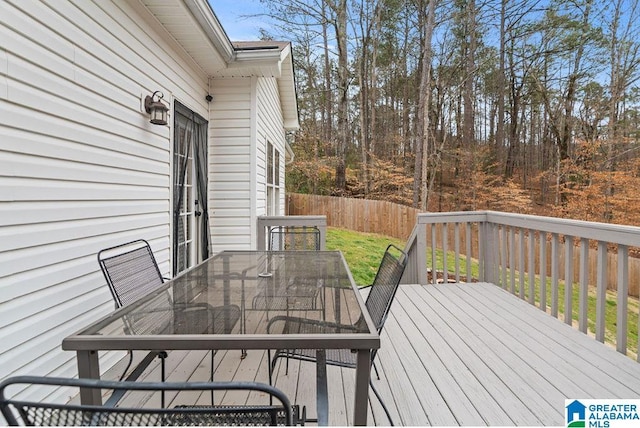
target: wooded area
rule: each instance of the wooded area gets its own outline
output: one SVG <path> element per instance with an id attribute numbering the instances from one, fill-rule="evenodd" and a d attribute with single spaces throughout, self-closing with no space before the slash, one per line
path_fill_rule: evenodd
<path id="1" fill-rule="evenodd" d="M 469 0 L 263 0 L 273 26 L 265 38 L 284 38 L 293 42 L 301 127 L 293 142 L 295 162 L 287 168 L 287 191 L 388 200 L 432 211 L 450 211 L 487 209 L 550 215 L 577 219 L 640 225 L 638 189 L 640 185 L 640 87 L 640 6 L 637 0 L 497 0 L 491 1 Z"/>

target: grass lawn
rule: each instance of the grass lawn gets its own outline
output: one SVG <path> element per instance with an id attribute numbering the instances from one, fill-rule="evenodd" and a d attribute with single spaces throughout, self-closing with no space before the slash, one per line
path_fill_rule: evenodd
<path id="1" fill-rule="evenodd" d="M 357 285 L 361 286 L 371 284 L 374 280 L 377 269 L 381 261 L 385 250 L 388 244 L 392 243 L 403 249 L 405 245 L 404 241 L 386 236 L 369 233 L 362 233 L 344 229 L 330 227 L 327 229 L 326 246 L 327 250 L 338 250 L 342 251 Z"/>

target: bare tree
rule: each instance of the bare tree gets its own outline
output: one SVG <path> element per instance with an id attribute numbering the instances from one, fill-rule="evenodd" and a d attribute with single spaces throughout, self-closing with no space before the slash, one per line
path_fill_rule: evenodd
<path id="1" fill-rule="evenodd" d="M 435 26 L 435 22 L 436 6 L 437 0 L 429 0 L 427 5 L 426 15 L 426 19 L 424 23 L 422 53 L 422 66 L 419 90 L 418 121 L 418 136 L 417 141 L 421 148 L 420 165 L 420 203 L 419 208 L 423 211 L 427 210 L 429 199 L 429 183 L 428 176 L 430 156 L 434 155 L 432 148 L 434 144 L 433 136 L 431 134 L 430 112 L 431 98 L 431 72 L 433 51 L 432 48 L 432 38 Z"/>

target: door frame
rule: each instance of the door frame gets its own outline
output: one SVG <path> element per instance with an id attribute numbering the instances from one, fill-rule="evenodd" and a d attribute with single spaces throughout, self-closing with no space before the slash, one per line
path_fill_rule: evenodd
<path id="1" fill-rule="evenodd" d="M 172 163 L 171 172 L 171 240 L 172 272 L 174 276 L 208 257 L 210 253 L 208 202 L 208 121 L 203 117 L 178 101 L 174 99 L 174 111 L 171 154 Z M 179 264 L 180 228 L 180 220 L 185 202 L 183 190 L 185 185 L 190 186 L 190 197 L 185 200 L 190 205 L 187 209 L 189 226 L 183 230 L 191 232 L 191 245 L 184 264 Z M 181 139 L 179 132 L 187 126 L 192 126 L 189 144 L 186 154 L 188 159 L 186 166 L 175 153 L 180 149 Z M 188 174 L 189 183 L 185 183 Z M 179 183 L 177 177 L 182 176 Z"/>

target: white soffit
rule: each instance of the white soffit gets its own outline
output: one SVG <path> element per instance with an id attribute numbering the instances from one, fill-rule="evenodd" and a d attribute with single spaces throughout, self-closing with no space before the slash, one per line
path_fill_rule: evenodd
<path id="1" fill-rule="evenodd" d="M 241 77 L 272 77 L 277 79 L 283 111 L 285 129 L 294 130 L 299 128 L 291 45 L 287 42 L 267 41 L 231 42 L 207 1 L 203 0 L 139 0 L 204 72 L 212 78 Z"/>
<path id="2" fill-rule="evenodd" d="M 228 63 L 233 57 L 233 48 L 220 24 L 215 16 L 204 1 L 184 0 L 140 0 L 149 11 L 194 60 L 206 74 L 211 75 L 218 70 L 226 68 Z"/>

